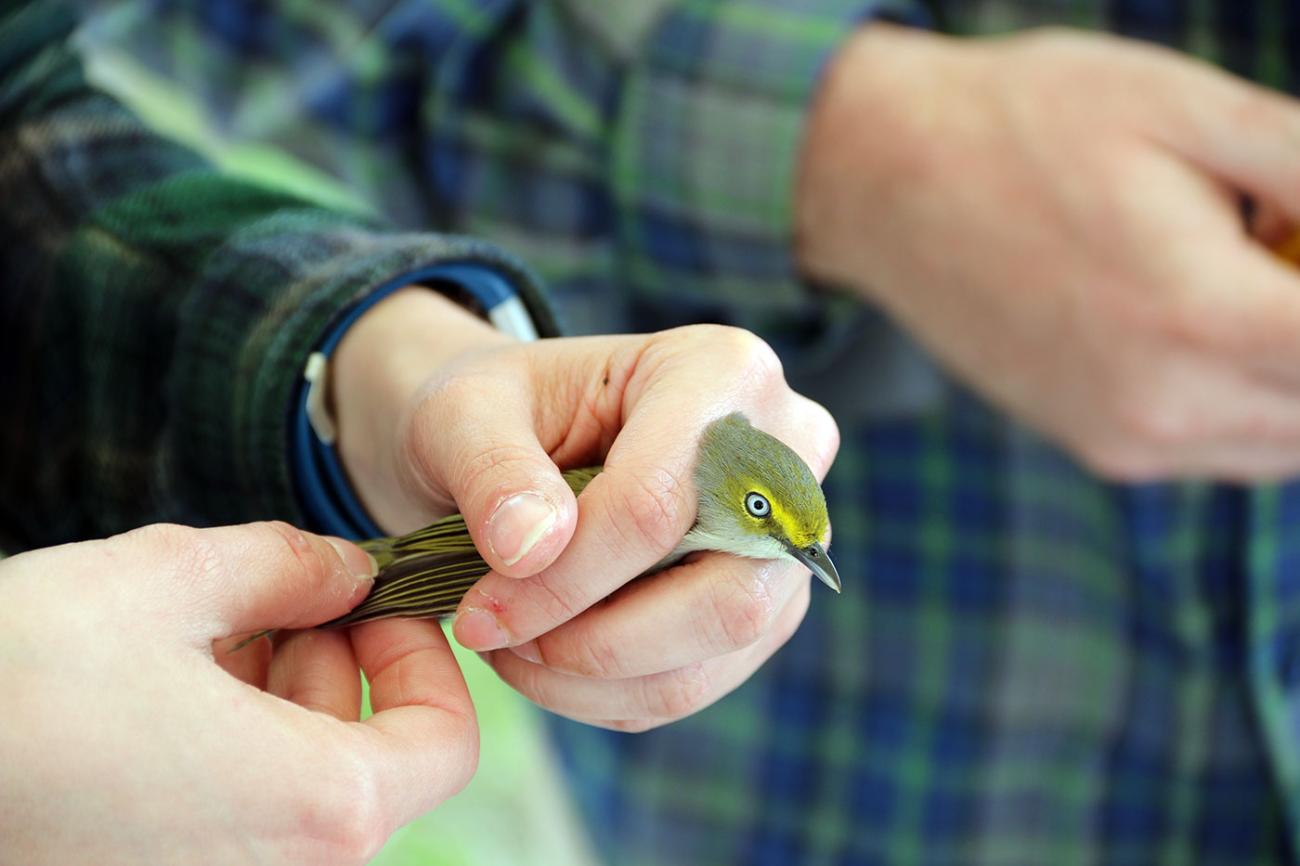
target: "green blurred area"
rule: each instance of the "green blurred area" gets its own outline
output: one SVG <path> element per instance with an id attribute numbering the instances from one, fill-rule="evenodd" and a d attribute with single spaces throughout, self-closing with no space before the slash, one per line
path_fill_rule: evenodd
<path id="1" fill-rule="evenodd" d="M 585 866 L 596 863 L 567 798 L 541 728 L 539 711 L 500 681 L 475 654 L 455 648 L 474 700 L 481 729 L 481 754 L 479 771 L 464 792 L 398 831 L 372 863 L 378 866 L 500 866 L 511 863 L 532 866 Z M 331 177 L 274 148 L 222 141 L 190 99 L 106 45 L 88 45 L 88 71 L 93 81 L 128 104 L 155 129 L 204 153 L 227 171 L 336 208 L 373 214 L 373 209 Z"/>

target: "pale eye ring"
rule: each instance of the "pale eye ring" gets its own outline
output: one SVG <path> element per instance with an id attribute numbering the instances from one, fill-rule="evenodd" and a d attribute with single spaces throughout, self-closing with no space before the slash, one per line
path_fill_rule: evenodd
<path id="1" fill-rule="evenodd" d="M 751 516 L 758 518 L 765 518 L 769 516 L 771 512 L 771 506 L 767 499 L 760 493 L 751 491 L 747 493 L 744 501 L 746 509 Z"/>

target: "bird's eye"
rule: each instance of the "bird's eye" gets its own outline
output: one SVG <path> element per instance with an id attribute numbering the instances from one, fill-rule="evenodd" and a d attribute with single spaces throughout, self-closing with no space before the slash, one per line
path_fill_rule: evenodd
<path id="1" fill-rule="evenodd" d="M 745 498 L 745 507 L 749 514 L 757 518 L 764 518 L 770 515 L 771 508 L 769 502 L 762 494 L 755 492 L 749 492 Z"/>

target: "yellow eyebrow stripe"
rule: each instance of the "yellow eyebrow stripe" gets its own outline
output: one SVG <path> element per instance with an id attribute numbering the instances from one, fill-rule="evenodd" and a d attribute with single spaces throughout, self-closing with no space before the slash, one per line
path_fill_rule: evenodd
<path id="1" fill-rule="evenodd" d="M 809 537 L 807 530 L 799 522 L 794 513 L 785 507 L 783 502 L 772 495 L 769 489 L 762 485 L 750 485 L 747 489 L 762 494 L 767 500 L 771 510 L 770 518 L 781 530 L 787 540 L 799 547 L 805 547 L 821 539 Z"/>

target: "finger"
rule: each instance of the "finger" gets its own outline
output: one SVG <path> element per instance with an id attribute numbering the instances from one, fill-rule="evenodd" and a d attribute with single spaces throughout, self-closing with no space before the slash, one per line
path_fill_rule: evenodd
<path id="1" fill-rule="evenodd" d="M 1158 361 L 1147 359 L 1145 382 L 1093 383 L 1098 390 L 1081 401 L 1102 405 L 1113 400 L 1117 406 L 1110 412 L 1077 417 L 1059 431 L 1064 444 L 1083 457 L 1093 470 L 1110 479 L 1134 482 L 1196 477 L 1241 480 L 1260 480 L 1285 474 L 1300 463 L 1300 400 L 1295 387 L 1267 381 L 1260 375 L 1233 366 L 1216 357 L 1185 351 Z"/>
<path id="2" fill-rule="evenodd" d="M 282 522 L 264 522 L 235 526 L 201 529 L 159 524 L 116 537 L 108 542 L 139 561 L 141 572 L 159 581 L 159 590 L 175 601 L 162 617 L 170 628 L 179 625 L 195 630 L 206 649 L 214 638 L 264 629 L 304 627 L 318 624 L 345 613 L 365 596 L 377 570 L 374 559 L 351 543 L 309 534 Z M 189 616 L 177 616 L 177 607 L 188 612 Z"/>
<path id="3" fill-rule="evenodd" d="M 1189 473 L 1178 473 L 1183 476 L 1207 478 L 1230 483 L 1253 484 L 1285 481 L 1300 473 L 1300 442 L 1288 449 L 1247 445 L 1223 446 L 1197 454 L 1194 460 L 1195 468 Z"/>
<path id="4" fill-rule="evenodd" d="M 472 373 L 443 382 L 425 397 L 410 425 L 408 453 L 415 473 L 435 490 L 446 490 L 454 500 L 482 557 L 497 574 L 519 577 L 534 574 L 553 562 L 572 536 L 577 514 L 575 497 L 537 437 L 534 421 L 533 391 L 522 368 L 516 377 L 502 378 Z"/>
<path id="5" fill-rule="evenodd" d="M 535 703 L 553 712 L 577 719 L 615 719 L 666 722 L 692 714 L 708 706 L 741 685 L 778 649 L 792 636 L 805 614 L 810 600 L 810 590 L 806 583 L 781 612 L 770 631 L 758 642 L 738 652 L 667 672 L 621 680 L 602 680 L 564 674 L 522 659 L 507 650 L 499 650 L 486 654 L 489 663 L 502 679 Z"/>
<path id="6" fill-rule="evenodd" d="M 1279 480 L 1295 475 L 1300 469 L 1300 399 L 1294 382 L 1287 387 L 1218 371 L 1201 376 L 1189 392 L 1197 395 L 1196 403 L 1185 410 L 1185 416 L 1213 425 L 1206 434 L 1185 443 L 1152 443 L 1147 445 L 1149 470 L 1135 481 L 1175 477 L 1202 477 L 1225 481 L 1252 482 Z"/>
<path id="7" fill-rule="evenodd" d="M 1300 105 L 1295 100 L 1227 74 L 1206 65 L 1180 64 L 1170 80 L 1183 98 L 1165 101 L 1173 110 L 1146 113 L 1146 117 L 1160 122 L 1152 132 L 1167 146 L 1260 199 L 1274 202 L 1292 219 L 1300 217 L 1300 168 L 1294 156 L 1300 146 Z"/>
<path id="8" fill-rule="evenodd" d="M 265 690 L 268 673 L 272 655 L 272 647 L 269 641 L 261 640 L 249 644 L 238 652 L 232 652 L 233 648 L 250 635 L 242 634 L 213 641 L 212 650 L 213 659 L 221 669 L 237 679 L 260 690 Z"/>
<path id="9" fill-rule="evenodd" d="M 375 797 L 386 814 L 397 816 L 396 824 L 405 823 L 465 787 L 478 762 L 478 733 L 473 706 L 463 677 L 441 628 L 436 622 L 398 619 L 361 624 L 348 630 L 354 653 L 370 684 L 370 701 L 375 714 L 356 727 L 365 734 L 364 758 L 375 776 Z"/>
<path id="10" fill-rule="evenodd" d="M 695 560 L 629 584 L 604 603 L 534 640 L 508 650 L 520 657 L 556 671 L 589 678 L 624 679 L 668 671 L 729 654 L 762 640 L 795 594 L 808 586 L 809 570 L 788 562 L 749 560 L 723 554 L 706 554 Z"/>
<path id="11" fill-rule="evenodd" d="M 1295 384 L 1300 361 L 1300 271 L 1245 236 L 1207 237 L 1183 254 L 1181 264 L 1184 290 L 1177 325 L 1194 348 L 1203 348 L 1241 367 L 1281 376 Z"/>
<path id="12" fill-rule="evenodd" d="M 702 429 L 731 407 L 790 406 L 789 392 L 774 352 L 756 337 L 738 329 L 710 327 L 675 331 L 643 353 L 642 370 L 633 373 L 627 389 L 628 415 L 605 460 L 604 471 L 592 481 L 579 500 L 579 522 L 571 542 L 552 567 L 525 581 L 505 581 L 497 574 L 487 574 L 462 600 L 454 628 L 457 639 L 466 647 L 481 651 L 524 642 L 569 620 L 632 579 L 655 566 L 671 553 L 695 521 L 696 501 L 693 472 Z M 698 369 L 713 370 L 714 378 L 702 381 Z M 664 357 L 651 358 L 657 347 Z"/>
<path id="13" fill-rule="evenodd" d="M 763 426 L 770 433 L 789 445 L 803 460 L 819 481 L 824 480 L 834 461 L 841 443 L 838 427 L 831 413 L 819 403 L 796 392 L 791 392 L 787 395 L 781 395 L 781 404 L 764 415 L 771 421 Z"/>
<path id="14" fill-rule="evenodd" d="M 270 693 L 308 709 L 323 713 L 344 721 L 355 721 L 359 717 L 361 701 L 361 685 L 357 662 L 346 633 L 338 631 L 306 630 L 290 634 L 278 645 L 270 663 L 266 689 Z"/>

